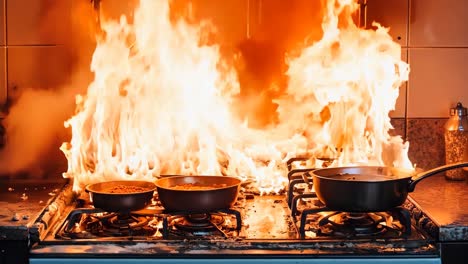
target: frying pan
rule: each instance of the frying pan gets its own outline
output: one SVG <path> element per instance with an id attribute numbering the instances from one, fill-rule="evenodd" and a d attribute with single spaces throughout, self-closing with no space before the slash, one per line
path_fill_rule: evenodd
<path id="1" fill-rule="evenodd" d="M 241 180 L 233 177 L 223 176 L 172 176 L 159 179 L 155 182 L 160 202 L 166 210 L 171 211 L 197 212 L 201 213 L 230 208 L 236 200 Z M 207 189 L 193 189 L 189 188 L 181 189 L 175 186 L 183 186 L 189 184 L 197 186 Z"/>
<path id="2" fill-rule="evenodd" d="M 107 182 L 101 182 L 89 185 L 85 188 L 89 195 L 94 207 L 102 209 L 107 212 L 128 213 L 142 209 L 148 206 L 151 202 L 156 186 L 154 183 L 145 181 L 109 181 Z M 145 189 L 144 191 L 123 193 L 113 193 L 108 191 L 115 187 L 126 187 L 140 187 Z"/>
<path id="3" fill-rule="evenodd" d="M 303 178 L 307 183 L 312 175 L 313 181 L 313 186 L 319 200 L 323 203 L 330 209 L 335 211 L 358 212 L 377 212 L 386 211 L 392 208 L 402 205 L 405 201 L 409 192 L 414 191 L 416 184 L 422 180 L 428 177 L 447 170 L 463 167 L 468 167 L 468 162 L 462 162 L 438 167 L 425 172 L 413 173 L 404 169 L 392 167 L 365 166 L 347 167 L 340 167 L 320 169 L 305 173 Z"/>

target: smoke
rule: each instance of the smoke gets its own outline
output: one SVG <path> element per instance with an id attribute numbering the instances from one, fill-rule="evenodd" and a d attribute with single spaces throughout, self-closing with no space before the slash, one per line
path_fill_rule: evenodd
<path id="1" fill-rule="evenodd" d="M 71 8 L 71 23 L 56 20 L 60 17 L 70 18 L 70 14 L 64 12 L 68 1 L 49 1 L 43 4 L 47 5 L 43 10 L 39 32 L 44 39 L 53 39 L 57 36 L 65 41 L 62 48 L 66 50 L 64 58 L 70 67 L 65 69 L 51 66 L 47 75 L 54 79 L 52 83 L 60 83 L 52 87 L 19 87 L 9 90 L 8 114 L 3 123 L 6 129 L 6 145 L 0 151 L 0 175 L 14 177 L 24 176 L 31 177 L 52 177 L 51 173 L 56 173 L 56 177 L 61 177 L 60 172 L 66 171 L 66 159 L 59 149 L 60 145 L 70 137 L 69 132 L 64 127 L 64 122 L 73 114 L 75 107 L 75 96 L 85 91 L 92 78 L 89 67 L 95 43 L 95 14 L 88 0 L 73 1 Z M 31 62 L 39 67 L 47 67 L 47 61 L 40 62 Z M 36 69 L 39 73 L 42 69 Z"/>

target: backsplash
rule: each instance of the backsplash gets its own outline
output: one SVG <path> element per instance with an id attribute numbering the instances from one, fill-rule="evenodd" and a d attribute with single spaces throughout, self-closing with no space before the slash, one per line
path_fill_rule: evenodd
<path id="1" fill-rule="evenodd" d="M 410 144 L 409 153 L 409 157 L 412 163 L 416 165 L 419 168 L 426 170 L 434 168 L 445 164 L 444 124 L 448 121 L 448 118 L 410 118 L 405 126 L 405 119 L 401 118 L 395 118 L 391 120 L 395 130 L 390 134 L 397 135 L 405 135 L 405 129 L 406 127 L 406 137 Z"/>
<path id="2" fill-rule="evenodd" d="M 445 163 L 443 132 L 443 126 L 447 119 L 449 109 L 459 101 L 468 106 L 468 41 L 468 1 L 450 0 L 443 1 L 437 0 L 368 0 L 368 27 L 373 19 L 390 28 L 390 33 L 402 47 L 402 58 L 411 65 L 410 81 L 402 87 L 395 111 L 391 113 L 395 127 L 395 133 L 406 136 L 410 143 L 410 159 L 421 168 L 428 169 Z M 13 98 L 25 88 L 44 89 L 73 89 L 67 86 L 77 85 L 71 77 L 72 68 L 80 60 L 89 60 L 91 54 L 77 55 L 75 47 L 81 45 L 82 36 L 75 30 L 72 20 L 75 10 L 91 7 L 90 0 L 0 0 L 0 106 L 5 105 L 9 98 Z M 238 12 L 247 12 L 247 7 L 257 2 L 267 5 L 269 1 L 255 0 L 224 0 L 222 4 L 230 8 L 224 12 L 218 12 L 222 18 L 216 17 L 216 9 L 210 8 L 204 14 L 215 16 L 214 21 L 225 21 L 235 7 Z M 232 39 L 248 35 L 252 28 L 245 25 L 243 30 L 232 32 Z M 197 3 L 213 5 L 222 1 L 196 0 Z M 112 0 L 115 6 L 125 6 L 126 0 Z M 250 15 L 241 16 L 239 23 L 246 24 Z M 304 3 L 311 0 L 294 0 L 290 2 Z M 278 0 L 269 0 L 277 4 Z"/>

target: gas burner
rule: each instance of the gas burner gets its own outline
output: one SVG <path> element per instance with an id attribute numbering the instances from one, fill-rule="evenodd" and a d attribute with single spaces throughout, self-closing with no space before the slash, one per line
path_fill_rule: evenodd
<path id="1" fill-rule="evenodd" d="M 89 239 L 101 237 L 116 237 L 139 236 L 154 236 L 158 231 L 158 227 L 154 224 L 159 219 L 153 215 L 145 215 L 132 213 L 128 214 L 108 213 L 98 209 L 79 208 L 72 211 L 68 217 L 68 221 L 65 225 L 63 231 L 57 234 L 58 237 L 76 239 Z"/>
<path id="2" fill-rule="evenodd" d="M 168 239 L 173 236 L 178 237 L 195 237 L 199 238 L 204 237 L 209 238 L 218 236 L 225 237 L 238 236 L 241 230 L 242 225 L 240 212 L 234 209 L 221 209 L 216 211 L 205 213 L 175 212 L 168 212 L 163 216 L 162 237 Z"/>
<path id="3" fill-rule="evenodd" d="M 152 230 L 147 230 L 148 220 L 145 216 L 140 216 L 129 214 L 125 214 L 110 213 L 102 215 L 90 215 L 91 219 L 94 218 L 98 221 L 91 220 L 87 225 L 87 230 L 93 234 L 97 235 L 112 236 L 124 236 L 145 235 L 149 231 L 151 232 Z M 100 228 L 96 228 L 97 225 Z"/>
<path id="4" fill-rule="evenodd" d="M 182 230 L 189 232 L 204 231 L 208 232 L 218 230 L 218 227 L 224 223 L 224 219 L 222 216 L 214 214 L 192 214 L 180 217 L 173 220 L 174 221 L 174 225 L 177 229 Z"/>
<path id="5" fill-rule="evenodd" d="M 382 234 L 387 231 L 386 227 L 381 223 L 385 221 L 385 215 L 382 213 L 355 213 L 337 212 L 333 212 L 321 218 L 318 222 L 318 226 L 317 233 L 321 235 L 333 236 L 348 237 L 374 236 Z"/>
<path id="6" fill-rule="evenodd" d="M 121 214 L 117 214 L 110 218 L 108 222 L 111 227 L 121 229 L 133 229 L 141 227 L 147 225 L 148 221 L 146 217 L 140 216 L 134 216 L 130 214 L 126 214 L 122 215 Z"/>
<path id="7" fill-rule="evenodd" d="M 218 230 L 220 226 L 224 223 L 224 219 L 222 216 L 215 214 L 189 214 L 191 215 L 182 216 L 177 218 L 173 220 L 173 224 L 177 229 L 189 232 L 203 232 L 201 231 L 210 232 Z"/>

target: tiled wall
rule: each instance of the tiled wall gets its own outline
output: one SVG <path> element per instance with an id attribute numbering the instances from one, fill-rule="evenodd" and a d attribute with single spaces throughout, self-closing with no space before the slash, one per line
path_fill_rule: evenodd
<path id="1" fill-rule="evenodd" d="M 403 58 L 409 62 L 411 70 L 409 83 L 403 89 L 393 117 L 403 117 L 406 111 L 409 118 L 443 118 L 448 116 L 448 109 L 460 101 L 468 106 L 468 1 L 452 0 L 441 1 L 437 0 L 368 0 L 368 19 L 380 21 L 384 26 L 390 27 L 390 32 L 396 41 L 400 42 L 403 48 Z M 405 109 L 405 101 L 407 101 L 407 109 Z"/>
<path id="2" fill-rule="evenodd" d="M 460 101 L 468 106 L 468 42 L 468 1 L 452 0 L 395 0 L 391 1 L 381 0 L 368 0 L 368 21 L 376 20 L 389 27 L 391 35 L 403 46 L 402 57 L 411 64 L 410 82 L 402 88 L 393 117 L 404 117 L 406 112 L 408 117 L 422 118 L 447 117 L 449 107 Z M 26 86 L 42 87 L 55 86 L 62 81 L 65 70 L 69 67 L 69 55 L 64 47 L 73 36 L 70 29 L 71 8 L 78 0 L 0 0 L 0 106 L 6 101 L 8 88 Z M 242 25 L 247 19 L 242 10 L 247 10 L 247 0 L 231 0 L 223 4 L 225 12 L 214 20 L 228 25 L 232 19 L 238 19 Z M 116 7 L 128 5 L 127 1 L 113 0 Z M 233 35 L 244 35 L 243 27 L 236 27 L 243 32 L 234 32 Z M 211 2 L 211 5 L 216 5 L 216 1 L 196 1 L 201 2 Z M 250 0 L 252 8 L 256 0 Z M 103 1 L 103 5 L 108 5 L 109 1 Z M 205 13 L 212 14 L 208 8 Z M 269 1 L 262 1 L 265 6 Z M 53 24 L 58 27 L 52 30 Z M 234 18 L 229 19 L 231 13 Z"/>
<path id="3" fill-rule="evenodd" d="M 35 0 L 0 0 L 0 43 L 1 47 L 0 60 L 0 105 L 4 105 L 8 96 L 14 97 L 17 89 L 30 88 L 48 89 L 56 87 L 69 78 L 70 70 L 70 57 L 65 47 L 72 36 L 70 28 L 71 1 Z"/>
<path id="4" fill-rule="evenodd" d="M 377 0 L 368 0 L 368 19 L 380 21 L 384 26 L 390 27 L 390 33 L 403 47 L 402 58 L 408 62 L 411 70 L 409 82 L 402 88 L 396 108 L 392 115 L 397 134 L 405 135 L 410 144 L 409 154 L 411 161 L 419 167 L 427 169 L 445 164 L 444 128 L 443 127 L 449 114 L 449 108 L 454 107 L 459 101 L 468 107 L 468 1 L 450 0 L 443 1 L 435 0 L 395 0 L 391 1 Z M 408 116 L 407 122 L 397 118 Z"/>

